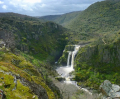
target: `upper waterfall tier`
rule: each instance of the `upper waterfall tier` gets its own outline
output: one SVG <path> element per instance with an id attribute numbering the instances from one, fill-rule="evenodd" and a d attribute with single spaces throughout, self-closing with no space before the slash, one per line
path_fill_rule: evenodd
<path id="1" fill-rule="evenodd" d="M 74 51 L 68 51 L 69 55 L 68 53 L 67 66 L 69 66 L 73 69 L 74 64 L 74 60 L 77 53 L 80 47 L 80 45 L 73 45 L 74 47 Z M 70 66 L 70 62 L 71 60 L 71 64 Z"/>
<path id="2" fill-rule="evenodd" d="M 80 45 L 66 45 L 62 55 L 58 61 L 58 64 L 62 66 L 66 66 L 71 67 L 73 68 L 74 62 L 75 57 L 80 47 Z"/>

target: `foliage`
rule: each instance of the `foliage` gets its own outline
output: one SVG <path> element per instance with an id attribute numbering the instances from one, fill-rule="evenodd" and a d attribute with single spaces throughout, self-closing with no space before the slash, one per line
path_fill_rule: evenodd
<path id="1" fill-rule="evenodd" d="M 6 14 L 0 14 L 1 16 L 3 15 L 3 17 L 0 17 L 0 24 L 1 28 L 0 33 L 0 39 L 4 39 L 2 40 L 8 43 L 7 44 L 6 46 L 11 48 L 11 50 L 14 50 L 16 48 L 26 53 L 28 53 L 38 59 L 42 60 L 46 60 L 52 63 L 54 63 L 60 56 L 64 47 L 67 43 L 68 39 L 65 39 L 67 36 L 66 32 L 67 30 L 61 26 L 55 23 L 51 22 L 42 23 L 41 21 L 36 18 L 26 16 L 18 15 L 17 15 L 13 13 L 12 16 L 14 17 L 9 16 L 9 17 L 6 16 L 10 13 L 6 13 Z M 31 20 L 29 19 L 31 18 Z M 9 43 L 8 41 L 9 39 Z"/>
<path id="2" fill-rule="evenodd" d="M 118 40 L 118 41 L 111 44 L 104 44 L 96 45 L 89 47 L 91 46 L 87 46 L 85 47 L 80 49 L 80 51 L 79 51 L 75 61 L 76 65 L 75 64 L 76 77 L 75 79 L 79 82 L 80 82 L 79 84 L 86 86 L 88 86 L 95 89 L 98 89 L 100 84 L 105 80 L 107 79 L 111 81 L 111 82 L 119 85 L 120 81 L 119 83 L 120 68 L 119 70 L 120 66 L 119 63 L 120 59 L 119 54 L 120 50 L 120 40 Z"/>
<path id="3" fill-rule="evenodd" d="M 8 51 L 6 50 L 8 49 L 1 49 L 0 52 L 1 53 L 0 56 L 2 57 L 0 63 L 0 71 L 1 77 L 5 78 L 2 80 L 0 80 L 1 86 L 0 88 L 5 91 L 5 96 L 6 94 L 7 99 L 13 99 L 11 98 L 19 99 L 19 97 L 21 97 L 25 99 L 27 99 L 28 96 L 31 99 L 32 99 L 32 98 L 34 94 L 29 88 L 29 86 L 24 86 L 18 79 L 17 82 L 17 89 L 12 92 L 11 90 L 13 89 L 15 85 L 13 81 L 14 81 L 14 77 L 11 75 L 6 74 L 6 72 L 10 72 L 15 75 L 18 75 L 29 81 L 33 81 L 35 83 L 40 85 L 44 88 L 45 88 L 46 91 L 48 95 L 49 99 L 53 99 L 55 98 L 54 94 L 51 89 L 47 86 L 45 81 L 43 77 L 42 76 L 42 72 L 39 72 L 39 69 L 35 68 L 36 67 L 32 64 L 34 64 L 34 60 L 33 62 L 30 62 L 31 57 L 32 57 L 32 59 L 37 61 L 37 59 L 34 59 L 31 55 L 30 57 L 29 55 L 24 58 L 24 57 L 20 55 L 16 55 Z M 35 63 L 40 66 L 37 67 L 39 67 L 44 64 L 42 63 L 40 64 Z M 8 86 L 7 88 L 3 86 L 6 86 L 4 85 Z M 43 71 L 45 72 L 46 71 L 47 73 L 47 70 Z M 37 95 L 36 98 L 34 99 L 37 99 Z M 37 62 L 39 63 L 39 61 Z M 42 68 L 44 68 L 43 66 Z M 2 83 L 3 82 L 5 83 Z"/>

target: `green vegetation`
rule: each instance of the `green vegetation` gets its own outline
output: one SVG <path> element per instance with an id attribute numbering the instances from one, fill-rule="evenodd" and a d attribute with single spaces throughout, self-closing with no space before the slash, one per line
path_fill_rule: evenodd
<path id="1" fill-rule="evenodd" d="M 120 26 L 119 22 L 120 10 L 119 5 L 120 7 L 120 3 L 118 0 L 117 2 L 112 0 L 105 0 L 107 1 L 103 1 L 95 3 L 90 6 L 84 11 L 81 12 L 74 20 L 70 21 L 69 22 L 69 23 L 64 26 L 66 27 L 78 33 L 75 33 L 78 35 L 74 36 L 71 36 L 75 39 L 80 41 L 81 43 L 81 40 L 94 41 L 100 38 L 101 38 L 105 37 L 103 36 L 109 33 L 114 34 L 114 31 L 118 31 L 120 27 L 118 26 Z M 83 37 L 82 39 L 82 35 L 86 35 Z"/>
<path id="2" fill-rule="evenodd" d="M 30 83 L 37 85 L 41 85 L 41 89 L 45 89 L 45 92 L 49 99 L 56 99 L 56 97 L 60 98 L 60 94 L 56 87 L 53 87 L 50 77 L 52 75 L 53 77 L 56 76 L 56 73 L 51 65 L 52 64 L 59 59 L 58 63 L 66 66 L 68 54 L 67 50 L 68 51 L 73 50 L 73 46 L 66 46 L 64 53 L 63 50 L 66 44 L 70 44 L 68 45 L 75 44 L 84 44 L 90 42 L 89 44 L 84 47 L 80 48 L 75 60 L 75 80 L 79 82 L 77 83 L 82 86 L 87 86 L 98 90 L 100 84 L 107 79 L 116 84 L 120 85 L 119 77 L 120 73 L 120 63 L 119 65 L 120 57 L 120 17 L 119 19 L 120 13 L 120 0 L 106 0 L 93 4 L 84 11 L 80 12 L 75 12 L 69 13 L 62 15 L 52 16 L 48 16 L 40 18 L 40 19 L 13 13 L 5 13 L 7 14 L 0 13 L 0 41 L 4 41 L 6 43 L 6 47 L 0 48 L 0 89 L 4 90 L 7 99 L 13 99 L 11 98 L 20 99 L 18 98 L 28 99 L 26 98 L 32 99 L 33 96 L 35 96 L 35 99 L 38 99 L 38 96 L 32 90 L 30 86 L 26 86 L 20 79 L 24 79 Z M 14 75 L 21 77 L 17 81 L 17 86 L 16 90 L 12 90 L 15 86 L 14 79 Z M 42 19 L 53 21 L 55 22 L 46 22 Z M 61 24 L 61 26 L 55 23 Z M 65 26 L 66 28 L 61 27 Z"/>
<path id="3" fill-rule="evenodd" d="M 82 11 L 74 11 L 76 12 L 72 12 L 60 15 L 51 15 L 40 17 L 38 18 L 40 19 L 48 21 L 52 21 L 57 23 L 63 26 L 64 26 L 70 21 L 76 18 L 81 12 Z"/>
<path id="4" fill-rule="evenodd" d="M 31 86 L 26 86 L 22 84 L 20 80 L 17 80 L 17 89 L 13 91 L 12 90 L 15 86 L 14 81 L 14 77 L 11 75 L 18 75 L 23 78 L 30 82 L 32 81 L 33 82 L 42 86 L 46 91 L 49 98 L 50 99 L 55 99 L 55 97 L 54 93 L 48 86 L 47 84 L 46 86 L 46 82 L 47 80 L 51 81 L 48 78 L 46 79 L 43 77 L 50 74 L 50 72 L 46 68 L 45 69 L 46 65 L 42 63 L 40 64 L 39 65 L 40 61 L 36 59 L 35 60 L 32 56 L 32 62 L 28 61 L 30 60 L 30 56 L 25 58 L 29 59 L 27 61 L 23 56 L 19 55 L 16 55 L 12 53 L 6 49 L 2 48 L 0 51 L 1 54 L 0 55 L 1 58 L 0 63 L 0 77 L 1 75 L 0 86 L 1 84 L 0 88 L 5 91 L 4 92 L 6 96 L 7 99 L 11 99 L 13 98 L 17 99 L 23 97 L 21 98 L 27 99 L 29 96 L 29 99 L 33 99 L 31 98 L 35 95 L 34 94 L 31 90 L 31 89 L 28 88 Z M 38 63 L 35 63 L 39 68 L 35 67 L 34 65 L 34 61 L 38 61 Z M 44 69 L 46 71 L 39 72 L 40 69 Z M 52 74 L 51 72 L 51 76 L 54 72 L 51 70 Z M 51 67 L 47 65 L 47 68 L 49 68 Z M 35 99 L 39 99 L 37 97 L 37 95 Z M 7 73 L 11 72 L 10 73 L 10 74 Z"/>
<path id="5" fill-rule="evenodd" d="M 66 31 L 67 33 L 67 29 L 64 28 L 55 23 L 51 22 L 42 23 L 39 19 L 22 15 L 11 13 L 0 13 L 0 40 L 5 42 L 6 43 L 6 47 L 4 47 L 0 48 L 0 70 L 1 76 L 6 77 L 6 79 L 2 79 L 0 83 L 1 83 L 1 85 L 0 89 L 2 89 L 7 99 L 11 99 L 13 98 L 17 99 L 21 98 L 26 99 L 32 99 L 34 96 L 34 99 L 38 99 L 40 97 L 46 98 L 47 97 L 50 99 L 54 99 L 61 98 L 60 92 L 59 91 L 50 78 L 50 76 L 55 76 L 56 74 L 55 70 L 53 68 L 50 64 L 55 62 L 60 56 L 67 42 L 68 41 Z M 17 86 L 16 90 L 12 91 L 15 85 L 14 82 L 14 78 L 13 74 L 14 75 L 18 76 L 19 79 L 17 81 Z M 36 91 L 32 91 L 35 89 L 34 88 L 33 86 L 37 87 Z M 11 80 L 7 81 L 9 77 L 10 79 Z M 41 92 L 44 91 L 44 94 Z M 21 91 L 23 88 L 23 92 Z M 26 93 L 24 96 L 24 92 Z M 25 80 L 26 82 L 23 81 Z M 26 83 L 28 84 L 23 84 Z M 9 87 L 4 87 L 7 86 Z"/>
<path id="6" fill-rule="evenodd" d="M 3 41 L 7 42 L 7 46 L 8 48 L 9 46 L 14 53 L 14 49 L 16 48 L 26 53 L 28 53 L 38 59 L 42 60 L 46 60 L 52 63 L 53 63 L 59 58 L 62 53 L 62 51 L 64 48 L 68 40 L 69 39 L 65 39 L 67 36 L 66 31 L 67 33 L 67 29 L 63 28 L 63 27 L 58 25 L 58 24 L 51 22 L 42 23 L 41 21 L 36 18 L 36 21 L 33 17 L 34 20 L 30 19 L 30 17 L 20 18 L 23 16 L 17 17 L 16 18 L 16 14 L 11 14 L 15 17 L 8 16 L 10 17 L 0 17 L 0 27 L 1 25 L 0 34 L 0 39 L 3 39 Z M 7 15 L 6 13 L 4 16 Z"/>
<path id="7" fill-rule="evenodd" d="M 87 46 L 83 48 L 81 48 L 76 58 L 76 63 L 75 67 L 76 73 L 76 80 L 79 81 L 79 84 L 84 86 L 88 86 L 95 89 L 98 89 L 100 85 L 103 81 L 107 79 L 111 81 L 111 82 L 119 85 L 120 84 L 119 80 L 120 70 L 119 63 L 120 59 L 119 55 L 120 49 L 120 40 L 117 41 L 112 44 L 101 44 L 95 45 Z"/>
<path id="8" fill-rule="evenodd" d="M 56 23 L 60 24 L 69 29 L 69 36 L 68 36 L 70 44 L 75 44 L 89 42 L 96 42 L 96 40 L 104 38 L 106 35 L 106 39 L 108 37 L 112 37 L 112 35 L 118 31 L 120 27 L 119 28 L 120 24 L 119 19 L 120 14 L 120 10 L 119 5 L 120 7 L 120 1 L 118 0 L 104 0 L 106 1 L 97 2 L 88 7 L 87 9 L 81 12 L 75 12 L 64 14 L 60 16 L 56 17 L 58 18 L 52 18 L 54 19 L 50 20 L 51 18 L 50 19 L 48 15 L 47 17 L 49 18 L 48 20 L 56 22 Z"/>

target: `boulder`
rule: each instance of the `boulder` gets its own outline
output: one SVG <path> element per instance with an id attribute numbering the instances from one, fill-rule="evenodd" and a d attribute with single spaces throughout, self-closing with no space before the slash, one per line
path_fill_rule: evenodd
<path id="1" fill-rule="evenodd" d="M 120 86 L 113 84 L 112 85 L 112 89 L 116 92 L 120 91 Z"/>
<path id="2" fill-rule="evenodd" d="M 112 85 L 110 81 L 109 80 L 105 80 L 100 86 L 100 91 L 101 91 L 103 95 L 108 96 L 109 96 L 109 93 L 112 87 Z"/>
<path id="3" fill-rule="evenodd" d="M 1 47 L 5 46 L 5 42 L 4 41 L 0 41 L 0 47 Z"/>
<path id="4" fill-rule="evenodd" d="M 110 84 L 112 83 L 108 80 L 105 80 L 100 86 L 100 90 L 104 96 L 104 98 L 102 99 L 120 99 L 120 86 L 114 84 Z"/>

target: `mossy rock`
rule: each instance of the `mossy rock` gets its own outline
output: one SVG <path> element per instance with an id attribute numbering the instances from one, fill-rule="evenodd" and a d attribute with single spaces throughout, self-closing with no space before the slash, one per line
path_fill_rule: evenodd
<path id="1" fill-rule="evenodd" d="M 75 46 L 73 45 L 66 45 L 65 47 L 65 51 L 74 51 Z"/>

